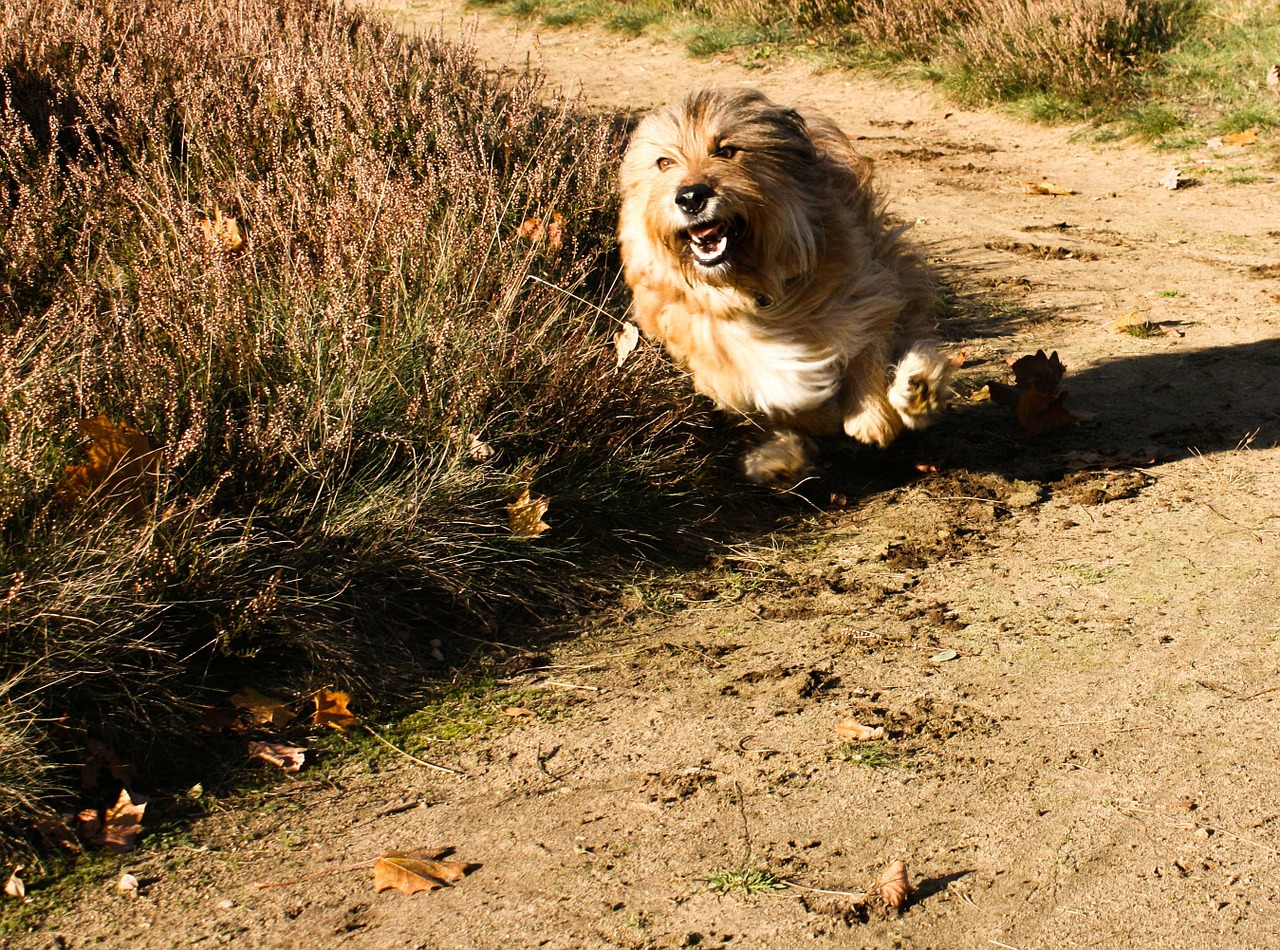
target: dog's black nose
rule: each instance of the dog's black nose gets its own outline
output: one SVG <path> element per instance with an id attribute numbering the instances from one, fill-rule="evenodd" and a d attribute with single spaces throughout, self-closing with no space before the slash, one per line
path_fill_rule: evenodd
<path id="1" fill-rule="evenodd" d="M 714 190 L 703 182 L 683 187 L 676 193 L 674 200 L 677 206 L 686 213 L 692 215 L 699 213 L 706 205 L 709 199 L 715 196 Z"/>

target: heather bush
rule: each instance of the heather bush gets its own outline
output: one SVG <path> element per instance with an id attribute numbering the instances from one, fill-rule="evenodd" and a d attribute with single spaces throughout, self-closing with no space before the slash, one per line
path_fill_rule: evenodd
<path id="1" fill-rule="evenodd" d="M 429 639 L 456 651 L 514 612 L 532 616 L 584 601 L 624 559 L 671 544 L 701 479 L 703 421 L 680 384 L 648 348 L 617 369 L 610 342 L 626 306 L 612 267 L 612 177 L 620 126 L 553 97 L 536 76 L 489 74 L 469 51 L 433 38 L 404 38 L 380 18 L 312 0 L 7 0 L 0 15 L 0 684 L 0 828 L 14 845 L 23 823 L 52 801 L 64 807 L 88 738 L 105 740 L 157 782 L 189 752 L 191 709 L 250 676 L 285 679 L 297 691 L 334 679 L 393 701 L 399 687 L 420 677 Z M 133 428 L 156 449 L 136 477 L 91 491 L 69 487 L 68 472 L 92 457 L 82 423 L 99 415 Z M 532 542 L 511 538 L 505 505 L 524 487 L 551 499 L 550 531 Z"/>

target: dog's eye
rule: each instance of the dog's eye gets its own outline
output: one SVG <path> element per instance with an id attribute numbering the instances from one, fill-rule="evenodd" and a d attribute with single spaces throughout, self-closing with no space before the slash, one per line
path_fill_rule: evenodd
<path id="1" fill-rule="evenodd" d="M 672 159 L 665 157 L 657 158 L 656 165 L 659 171 L 664 171 L 666 170 L 675 164 Z"/>
<path id="2" fill-rule="evenodd" d="M 713 157 L 729 160 L 733 159 L 736 155 L 740 153 L 741 149 L 737 147 L 729 145 L 722 145 L 712 153 Z"/>

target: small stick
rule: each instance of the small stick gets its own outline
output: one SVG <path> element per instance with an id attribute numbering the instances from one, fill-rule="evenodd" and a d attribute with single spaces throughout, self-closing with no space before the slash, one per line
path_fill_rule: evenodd
<path id="1" fill-rule="evenodd" d="M 345 872 L 373 867 L 377 859 L 373 859 L 328 869 L 291 880 L 278 882 L 256 883 L 250 886 L 256 889 L 264 889 L 294 885 Z"/>
<path id="2" fill-rule="evenodd" d="M 1019 950 L 1019 948 L 1006 944 L 990 938 L 988 938 L 988 943 L 989 943 L 1007 950 Z"/>
<path id="3" fill-rule="evenodd" d="M 414 756 L 396 746 L 384 738 L 369 726 L 363 725 L 367 732 L 376 740 L 402 756 L 417 764 L 442 773 L 463 777 L 466 773 L 453 769 L 432 763 Z"/>
<path id="4" fill-rule="evenodd" d="M 1280 690 L 1280 685 L 1276 685 L 1260 690 L 1241 697 L 1239 697 L 1240 701 L 1246 701 L 1257 697 L 1263 695 Z"/>
<path id="5" fill-rule="evenodd" d="M 851 897 L 861 903 L 866 903 L 867 897 L 865 893 L 859 893 L 837 890 L 820 889 L 800 884 L 787 879 L 778 879 L 786 886 L 811 892 L 829 895 Z"/>
<path id="6" fill-rule="evenodd" d="M 600 692 L 600 687 L 570 683 L 552 680 L 546 680 L 540 683 L 532 684 L 535 686 L 553 686 L 568 689 L 575 689 L 596 692 Z"/>

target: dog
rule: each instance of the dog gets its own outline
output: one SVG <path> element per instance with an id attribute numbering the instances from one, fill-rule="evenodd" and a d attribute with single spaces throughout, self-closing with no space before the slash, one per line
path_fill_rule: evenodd
<path id="1" fill-rule="evenodd" d="M 934 281 L 922 258 L 904 241 L 903 228 L 891 225 L 872 181 L 872 167 L 831 120 L 778 105 L 754 89 L 696 91 L 677 103 L 656 109 L 637 123 L 623 157 L 619 180 L 622 199 L 618 231 L 625 278 L 633 294 L 633 319 L 646 336 L 659 342 L 690 373 L 695 388 L 725 410 L 760 425 L 765 437 L 743 460 L 744 475 L 753 482 L 789 487 L 812 473 L 817 455 L 812 437 L 844 434 L 869 445 L 886 446 L 904 429 L 926 426 L 946 402 L 950 364 L 936 339 Z"/>

